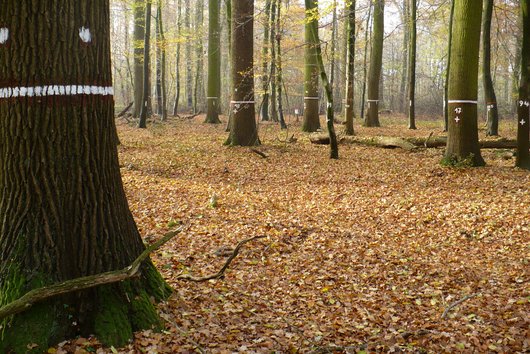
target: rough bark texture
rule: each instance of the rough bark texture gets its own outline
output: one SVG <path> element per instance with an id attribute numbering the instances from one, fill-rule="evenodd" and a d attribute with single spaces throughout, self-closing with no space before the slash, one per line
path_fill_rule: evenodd
<path id="1" fill-rule="evenodd" d="M 259 144 L 259 140 L 257 130 L 255 118 L 254 83 L 253 60 L 253 48 L 254 0 L 232 0 L 232 52 L 231 56 L 232 62 L 232 68 L 233 88 L 231 107 L 232 118 L 230 126 L 230 134 L 226 144 L 231 145 L 250 146 Z"/>
<path id="2" fill-rule="evenodd" d="M 262 121 L 269 121 L 269 76 L 268 74 L 269 56 L 268 52 L 270 40 L 270 22 L 269 22 L 271 6 L 271 0 L 266 0 L 265 5 L 264 17 L 263 21 L 264 25 L 264 32 L 262 52 L 262 87 L 263 93 L 261 109 L 260 115 Z"/>
<path id="3" fill-rule="evenodd" d="M 119 170 L 114 119 L 113 97 L 95 93 L 70 95 L 64 93 L 39 97 L 15 97 L 0 99 L 0 211 L 3 220 L 0 230 L 0 307 L 18 298 L 31 289 L 79 277 L 122 268 L 129 264 L 143 251 L 144 247 L 126 201 Z M 11 30 L 7 45 L 0 46 L 0 87 L 36 87 L 46 85 L 93 85 L 107 87 L 112 86 L 110 55 L 109 20 L 109 1 L 103 0 L 96 6 L 88 0 L 9 0 L 3 2 L 0 22 Z M 57 298 L 37 305 L 25 312 L 3 320 L 0 327 L 0 352 L 26 353 L 28 343 L 36 343 L 35 353 L 46 351 L 48 346 L 72 336 L 94 333 L 106 344 L 123 345 L 132 337 L 132 331 L 161 325 L 149 297 L 160 299 L 167 295 L 168 289 L 151 263 L 145 262 L 140 278 L 115 285 L 107 285 Z"/>
<path id="4" fill-rule="evenodd" d="M 490 38 L 491 24 L 493 9 L 493 0 L 484 0 L 484 15 L 482 27 L 482 48 L 483 56 L 482 69 L 483 79 L 484 95 L 487 117 L 487 135 L 494 136 L 498 136 L 498 119 L 499 121 L 496 96 L 491 73 L 491 42 Z"/>
<path id="5" fill-rule="evenodd" d="M 306 2 L 305 40 L 306 46 L 305 45 L 304 63 L 304 113 L 302 130 L 306 132 L 314 132 L 320 129 L 318 88 L 319 78 L 319 73 L 316 55 L 316 43 L 313 42 L 313 38 L 311 34 L 311 26 L 316 22 L 318 27 L 318 8 L 316 0 Z"/>
<path id="6" fill-rule="evenodd" d="M 209 23 L 208 46 L 208 69 L 207 98 L 207 114 L 205 122 L 215 124 L 221 123 L 219 116 L 219 104 L 221 85 L 221 75 L 220 30 L 220 2 L 217 0 L 209 0 Z"/>
<path id="7" fill-rule="evenodd" d="M 367 116 L 366 118 L 365 125 L 369 127 L 379 127 L 380 125 L 378 114 L 380 97 L 379 93 L 380 89 L 380 83 L 382 64 L 383 45 L 384 33 L 384 0 L 375 0 L 374 5 L 372 45 L 370 65 L 367 88 L 368 104 Z"/>
<path id="8" fill-rule="evenodd" d="M 354 0 L 346 5 L 347 19 L 347 28 L 348 26 L 347 35 L 348 38 L 347 43 L 347 64 L 346 68 L 347 74 L 346 95 L 345 114 L 345 119 L 346 123 L 345 128 L 345 135 L 354 135 L 354 127 L 353 123 L 354 119 L 354 95 L 355 53 L 355 8 L 356 4 Z"/>
<path id="9" fill-rule="evenodd" d="M 138 125 L 139 128 L 147 128 L 147 118 L 149 114 L 149 98 L 150 88 L 149 90 L 150 82 L 150 77 L 149 73 L 150 69 L 150 35 L 152 4 L 152 0 L 147 0 L 145 7 L 145 21 L 144 44 L 144 49 L 143 76 L 143 88 L 142 92 L 143 94 L 139 120 Z"/>
<path id="10" fill-rule="evenodd" d="M 175 60 L 176 64 L 175 75 L 175 96 L 173 106 L 173 110 L 172 115 L 177 117 L 178 113 L 178 108 L 179 104 L 181 87 L 180 82 L 180 56 L 181 48 L 180 41 L 178 41 L 176 47 L 176 56 Z M 182 0 L 177 0 L 177 38 L 181 38 L 181 30 L 182 26 L 181 21 L 181 7 Z"/>
<path id="11" fill-rule="evenodd" d="M 277 55 L 276 64 L 277 68 L 276 83 L 278 95 L 277 100 L 278 112 L 278 116 L 280 124 L 281 129 L 287 129 L 287 125 L 285 121 L 283 110 L 282 89 L 283 81 L 282 70 L 282 53 L 281 48 L 282 28 L 281 24 L 282 18 L 282 12 L 281 14 L 282 5 L 281 0 L 278 0 L 276 22 L 276 41 Z"/>
<path id="12" fill-rule="evenodd" d="M 521 168 L 530 169 L 530 154 L 529 150 L 530 146 L 529 140 L 530 128 L 530 2 L 527 0 L 520 0 L 520 4 L 523 27 L 523 34 L 521 54 L 521 74 L 519 90 L 518 113 L 518 129 L 517 138 L 518 144 L 516 165 Z"/>
<path id="13" fill-rule="evenodd" d="M 366 21 L 364 42 L 365 44 L 364 48 L 363 61 L 363 82 L 361 98 L 360 107 L 360 116 L 361 120 L 365 121 L 365 99 L 366 95 L 367 77 L 367 62 L 368 52 L 369 46 L 368 41 L 370 37 L 370 22 L 372 10 L 373 6 L 371 1 L 369 5 L 367 17 Z"/>
<path id="14" fill-rule="evenodd" d="M 449 108 L 448 103 L 448 94 L 449 82 L 451 63 L 451 53 L 453 30 L 452 32 L 454 15 L 455 4 L 455 0 L 451 0 L 451 5 L 449 19 L 448 39 L 447 60 L 447 64 L 445 73 L 444 94 L 444 132 L 448 131 Z"/>
<path id="15" fill-rule="evenodd" d="M 477 110 L 479 49 L 482 6 L 481 0 L 455 0 L 455 6 L 451 52 L 451 67 L 449 79 L 448 98 L 449 115 L 448 134 L 448 142 L 445 154 L 445 159 L 451 161 L 457 161 L 470 160 L 471 165 L 480 166 L 485 164 L 480 152 L 478 141 Z"/>
<path id="16" fill-rule="evenodd" d="M 134 5 L 134 31 L 133 35 L 134 41 L 133 40 L 134 50 L 134 108 L 133 117 L 139 117 L 142 105 L 143 89 L 143 63 L 145 27 L 145 0 L 135 0 Z"/>

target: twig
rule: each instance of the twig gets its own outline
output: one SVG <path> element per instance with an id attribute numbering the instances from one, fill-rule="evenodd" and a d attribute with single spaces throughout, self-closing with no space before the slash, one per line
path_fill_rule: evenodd
<path id="1" fill-rule="evenodd" d="M 182 274 L 176 277 L 176 279 L 180 279 L 195 282 L 203 282 L 214 279 L 218 279 L 224 276 L 225 272 L 235 257 L 238 255 L 239 251 L 243 245 L 251 241 L 258 239 L 264 238 L 267 236 L 256 236 L 251 238 L 243 240 L 244 241 L 239 242 L 230 256 L 226 261 L 222 268 L 215 274 L 210 275 L 202 277 L 195 277 L 190 274 Z"/>
<path id="2" fill-rule="evenodd" d="M 475 297 L 481 293 L 475 293 L 473 294 L 467 295 L 465 296 L 461 299 L 451 304 L 446 308 L 441 317 L 443 319 L 445 319 L 450 311 L 455 307 L 459 305 L 467 300 L 472 298 Z"/>
<path id="3" fill-rule="evenodd" d="M 135 259 L 131 265 L 120 270 L 106 272 L 98 274 L 73 279 L 52 285 L 34 289 L 31 290 L 18 299 L 11 302 L 0 308 L 0 319 L 28 310 L 32 306 L 36 303 L 52 297 L 107 284 L 119 282 L 134 277 L 138 272 L 143 261 L 153 252 L 181 232 L 183 229 L 182 227 L 174 231 L 166 233 L 161 239 L 147 248 Z"/>
<path id="4" fill-rule="evenodd" d="M 266 159 L 268 156 L 264 153 L 256 149 L 252 148 L 250 148 L 250 152 L 251 151 L 257 154 L 263 158 Z"/>
<path id="5" fill-rule="evenodd" d="M 428 148 L 428 143 L 429 139 L 433 136 L 433 132 L 431 131 L 429 135 L 425 141 L 424 144 L 425 148 Z"/>

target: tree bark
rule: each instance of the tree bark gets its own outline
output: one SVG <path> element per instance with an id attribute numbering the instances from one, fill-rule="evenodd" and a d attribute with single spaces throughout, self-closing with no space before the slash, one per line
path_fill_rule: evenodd
<path id="1" fill-rule="evenodd" d="M 530 2 L 527 0 L 520 0 L 520 5 L 523 28 L 521 55 L 521 71 L 519 90 L 518 111 L 517 152 L 516 166 L 530 170 L 530 145 L 529 141 L 530 127 Z"/>
<path id="2" fill-rule="evenodd" d="M 280 126 L 282 130 L 287 129 L 287 125 L 285 121 L 283 110 L 282 89 L 283 82 L 282 69 L 282 61 L 281 40 L 282 36 L 281 15 L 281 9 L 282 7 L 281 0 L 278 0 L 276 22 L 276 39 L 277 55 L 276 64 L 277 68 L 276 83 L 278 95 L 277 99 L 278 107 L 278 115 Z"/>
<path id="3" fill-rule="evenodd" d="M 494 88 L 491 72 L 491 41 L 490 37 L 492 13 L 493 13 L 493 0 L 484 0 L 484 16 L 482 26 L 482 47 L 483 57 L 482 67 L 484 94 L 487 118 L 487 135 L 492 136 L 498 136 L 498 122 L 499 118 L 498 115 L 497 100 Z"/>
<path id="4" fill-rule="evenodd" d="M 275 42 L 276 36 L 276 9 L 278 0 L 272 0 L 271 4 L 270 19 L 270 42 L 269 44 L 271 49 L 270 72 L 270 119 L 274 122 L 278 122 L 277 102 L 276 69 L 276 60 L 277 58 Z"/>
<path id="5" fill-rule="evenodd" d="M 217 0 L 209 0 L 209 12 L 208 57 L 207 111 L 205 123 L 219 124 L 221 122 L 219 118 L 219 103 L 221 91 L 221 73 L 220 20 L 220 2 Z"/>
<path id="6" fill-rule="evenodd" d="M 380 93 L 380 84 L 382 64 L 383 45 L 384 33 L 384 0 L 374 0 L 374 11 L 373 28 L 371 56 L 369 73 L 368 78 L 368 94 L 368 110 L 365 125 L 368 127 L 379 127 L 380 125 L 378 113 L 379 109 Z"/>
<path id="7" fill-rule="evenodd" d="M 8 45 L 0 45 L 0 134 L 0 212 L 3 218 L 0 234 L 0 307 L 20 297 L 32 289 L 76 278 L 117 270 L 129 265 L 145 249 L 128 206 L 121 181 L 116 144 L 116 134 L 110 57 L 109 0 L 102 0 L 95 5 L 87 0 L 34 0 L 29 7 L 27 1 L 5 0 L 0 15 L 0 22 L 11 30 Z M 27 311 L 1 320 L 0 352 L 27 353 L 30 342 L 39 346 L 34 351 L 43 352 L 48 347 L 73 336 L 95 334 L 107 345 L 122 346 L 132 337 L 132 331 L 160 326 L 160 322 L 150 298 L 161 299 L 168 295 L 168 288 L 151 262 L 142 264 L 140 277 L 117 284 L 107 285 L 66 295 L 37 304 Z M 9 91 L 7 87 L 24 88 Z"/>
<path id="8" fill-rule="evenodd" d="M 354 92 L 355 56 L 355 8 L 356 4 L 354 0 L 346 4 L 347 21 L 347 61 L 346 68 L 347 76 L 346 93 L 345 116 L 346 125 L 345 126 L 345 135 L 354 135 L 354 127 L 353 123 L 354 119 Z"/>
<path id="9" fill-rule="evenodd" d="M 455 3 L 456 0 L 451 0 L 451 4 L 449 20 L 448 36 L 447 59 L 447 64 L 445 73 L 444 96 L 444 132 L 448 132 L 449 118 L 449 112 L 448 97 L 449 83 L 451 64 L 451 53 L 453 33 L 453 26 Z"/>
<path id="10" fill-rule="evenodd" d="M 203 64 L 204 66 L 203 51 L 204 51 L 203 40 L 204 4 L 204 0 L 197 0 L 196 7 L 195 31 L 197 38 L 197 43 L 195 52 L 197 65 L 195 74 L 194 97 L 193 104 L 194 102 L 194 107 L 193 112 L 197 113 L 204 110 L 203 101 L 204 103 L 204 75 Z"/>
<path id="11" fill-rule="evenodd" d="M 319 108 L 319 99 L 318 86 L 319 82 L 318 75 L 319 77 L 318 65 L 316 57 L 316 44 L 311 33 L 311 26 L 316 22 L 318 28 L 318 8 L 316 0 L 306 1 L 305 39 L 304 68 L 304 114 L 302 127 L 302 131 L 309 132 L 314 132 L 320 129 Z"/>
<path id="12" fill-rule="evenodd" d="M 173 105 L 173 110 L 172 115 L 177 117 L 178 113 L 178 108 L 179 104 L 181 87 L 180 82 L 180 54 L 181 50 L 180 39 L 176 45 L 176 53 L 175 60 L 176 64 L 175 73 L 175 97 Z M 177 0 L 177 37 L 179 40 L 182 34 L 181 27 L 181 6 L 182 0 Z"/>
<path id="13" fill-rule="evenodd" d="M 365 103 L 367 80 L 367 61 L 369 45 L 368 42 L 371 37 L 370 30 L 371 27 L 370 24 L 371 15 L 373 6 L 371 0 L 369 3 L 368 13 L 366 21 L 365 32 L 364 44 L 365 44 L 364 50 L 363 61 L 363 82 L 361 98 L 360 107 L 360 116 L 361 120 L 365 121 Z"/>
<path id="14" fill-rule="evenodd" d="M 191 5 L 190 0 L 185 0 L 185 6 L 184 25 L 186 33 L 185 54 L 186 52 L 186 85 L 187 107 L 188 110 L 192 110 L 193 106 L 193 75 L 192 62 L 191 37 L 192 33 L 191 22 Z"/>
<path id="15" fill-rule="evenodd" d="M 141 109 L 140 114 L 140 118 L 138 124 L 138 128 L 146 128 L 147 118 L 149 110 L 149 95 L 150 91 L 149 87 L 150 83 L 149 77 L 150 61 L 150 36 L 151 18 L 151 14 L 152 0 L 146 0 L 145 13 L 144 51 L 143 74 L 143 92 Z"/>
<path id="16" fill-rule="evenodd" d="M 416 36 L 417 32 L 416 27 L 416 17 L 417 13 L 416 8 L 416 0 L 410 0 L 410 18 L 409 22 L 410 44 L 409 52 L 408 75 L 409 75 L 408 82 L 408 89 L 409 107 L 408 111 L 409 121 L 408 129 L 416 129 L 415 108 L 416 67 Z"/>
<path id="17" fill-rule="evenodd" d="M 254 74 L 253 69 L 253 50 L 254 0 L 232 0 L 232 33 L 231 37 L 232 41 L 232 52 L 231 56 L 232 64 L 232 68 L 233 88 L 231 106 L 232 114 L 232 121 L 230 127 L 230 134 L 225 144 L 232 145 L 249 146 L 258 145 L 259 141 L 256 124 L 255 117 Z"/>
<path id="18" fill-rule="evenodd" d="M 270 59 L 269 56 L 270 34 L 270 24 L 271 0 L 266 0 L 265 4 L 264 19 L 264 34 L 262 52 L 262 86 L 263 94 L 260 115 L 262 121 L 269 121 L 269 87 L 270 83 L 269 72 L 269 63 Z"/>
<path id="19" fill-rule="evenodd" d="M 482 11 L 482 0 L 455 0 L 455 7 L 451 53 L 451 67 L 448 94 L 449 117 L 448 142 L 444 158 L 449 162 L 453 161 L 457 162 L 469 159 L 473 166 L 481 166 L 485 164 L 480 152 L 480 147 L 478 143 L 477 105 L 478 83 L 478 74 L 480 31 Z"/>
<path id="20" fill-rule="evenodd" d="M 138 118 L 140 115 L 142 105 L 143 91 L 143 63 L 145 28 L 145 0 L 135 0 L 133 5 L 134 7 L 134 31 L 133 35 L 134 57 L 134 106 L 133 117 Z"/>

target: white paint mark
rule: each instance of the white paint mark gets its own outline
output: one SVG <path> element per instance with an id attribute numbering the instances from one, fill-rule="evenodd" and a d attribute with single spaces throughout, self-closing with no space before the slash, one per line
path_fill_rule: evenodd
<path id="1" fill-rule="evenodd" d="M 530 106 L 530 102 L 529 101 L 525 101 L 521 100 L 519 102 L 519 106 L 522 107 L 523 105 L 527 107 L 529 107 Z"/>
<path id="2" fill-rule="evenodd" d="M 475 104 L 479 103 L 475 100 L 448 100 L 448 102 L 449 104 L 454 103 L 463 103 L 471 104 Z"/>
<path id="3" fill-rule="evenodd" d="M 297 109 L 294 110 L 295 115 L 299 115 L 299 110 Z"/>
<path id="4" fill-rule="evenodd" d="M 527 122 L 523 119 L 522 118 L 520 122 L 521 126 L 522 126 Z"/>
<path id="5" fill-rule="evenodd" d="M 327 104 L 327 108 L 332 108 L 332 104 L 328 102 Z"/>
<path id="6" fill-rule="evenodd" d="M 306 97 L 308 96 L 304 97 L 304 100 L 319 100 L 319 97 Z"/>
<path id="7" fill-rule="evenodd" d="M 456 114 L 461 114 L 462 112 L 462 108 L 460 107 L 456 107 L 458 108 L 454 108 L 456 109 L 454 110 Z"/>
<path id="8" fill-rule="evenodd" d="M 0 44 L 5 44 L 9 38 L 9 29 L 4 27 L 2 28 L 0 28 Z"/>
<path id="9" fill-rule="evenodd" d="M 457 124 L 460 120 L 460 119 L 458 116 L 454 118 L 454 119 Z"/>
<path id="10" fill-rule="evenodd" d="M 114 95 L 113 87 L 109 86 L 73 85 L 43 85 L 45 86 L 25 87 L 14 87 L 0 88 L 0 99 L 6 98 L 29 97 L 61 96 L 86 95 L 93 95 L 110 96 Z"/>
<path id="11" fill-rule="evenodd" d="M 79 29 L 79 36 L 84 43 L 89 43 L 93 40 L 92 39 L 91 33 L 89 28 L 85 28 L 84 26 L 80 28 Z"/>

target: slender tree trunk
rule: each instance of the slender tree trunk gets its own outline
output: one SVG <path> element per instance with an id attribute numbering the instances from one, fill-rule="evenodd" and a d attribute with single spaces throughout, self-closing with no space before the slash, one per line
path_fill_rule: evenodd
<path id="1" fill-rule="evenodd" d="M 306 7 L 305 38 L 304 71 L 304 116 L 302 130 L 306 132 L 314 132 L 320 129 L 319 110 L 319 105 L 318 78 L 319 74 L 318 65 L 316 57 L 316 44 L 311 33 L 312 26 L 316 23 L 318 28 L 318 8 L 316 0 L 305 1 Z"/>
<path id="2" fill-rule="evenodd" d="M 371 14 L 373 6 L 371 0 L 369 3 L 368 13 L 366 21 L 364 43 L 365 43 L 363 59 L 363 79 L 362 92 L 360 106 L 360 116 L 361 120 L 365 121 L 365 99 L 366 95 L 367 77 L 367 61 L 369 46 L 370 48 L 368 41 L 371 36 L 370 31 L 371 25 L 370 27 L 370 22 Z"/>
<path id="3" fill-rule="evenodd" d="M 196 17 L 195 31 L 198 37 L 197 40 L 196 52 L 197 62 L 197 68 L 195 73 L 194 98 L 194 112 L 196 113 L 204 109 L 203 104 L 199 105 L 199 102 L 204 102 L 204 72 L 203 68 L 204 64 L 203 53 L 204 50 L 202 36 L 203 38 L 204 6 L 204 0 L 197 0 Z"/>
<path id="4" fill-rule="evenodd" d="M 403 0 L 403 5 L 402 22 L 404 25 L 402 49 L 403 47 L 402 69 L 400 87 L 399 106 L 400 112 L 405 113 L 408 111 L 406 107 L 407 103 L 409 99 L 409 90 L 407 86 L 409 79 L 410 57 L 410 26 L 404 24 L 408 24 L 410 20 L 409 0 Z"/>
<path id="5" fill-rule="evenodd" d="M 186 32 L 186 41 L 185 45 L 186 61 L 186 84 L 187 106 L 187 110 L 192 110 L 193 106 L 193 80 L 192 59 L 191 40 L 192 42 L 191 13 L 191 5 L 190 0 L 185 0 L 185 8 L 184 25 Z"/>
<path id="6" fill-rule="evenodd" d="M 265 6 L 264 17 L 265 17 L 264 24 L 264 34 L 262 52 L 262 71 L 263 69 L 262 84 L 263 95 L 260 115 L 262 121 L 269 121 L 269 73 L 268 64 L 270 60 L 268 51 L 270 42 L 270 24 L 271 0 L 266 0 Z"/>
<path id="7" fill-rule="evenodd" d="M 163 111 L 162 106 L 162 52 L 162 48 L 160 34 L 161 23 L 162 19 L 161 18 L 162 14 L 160 0 L 157 0 L 157 5 L 155 21 L 156 50 L 156 76 L 155 93 L 157 105 L 157 109 L 156 111 L 159 116 L 161 116 Z"/>
<path id="8" fill-rule="evenodd" d="M 415 109 L 415 105 L 416 67 L 416 36 L 417 32 L 416 17 L 417 13 L 416 6 L 417 8 L 416 0 L 410 0 L 410 15 L 409 26 L 410 38 L 409 61 L 408 65 L 409 67 L 408 72 L 409 76 L 408 80 L 409 92 L 409 108 L 408 112 L 409 120 L 409 129 L 416 129 Z"/>
<path id="9" fill-rule="evenodd" d="M 477 112 L 478 78 L 479 49 L 482 8 L 482 0 L 455 0 L 455 7 L 451 53 L 451 65 L 448 98 L 450 116 L 449 120 L 448 141 L 444 159 L 451 161 L 468 161 L 475 166 L 480 166 L 485 164 L 481 154 L 478 139 Z"/>
<path id="10" fill-rule="evenodd" d="M 455 5 L 455 0 L 451 0 L 451 4 L 449 20 L 448 38 L 447 59 L 447 65 L 445 74 L 444 97 L 444 131 L 447 132 L 449 123 L 449 112 L 448 97 L 449 83 L 451 64 L 451 56 L 453 32 L 453 25 Z"/>
<path id="11" fill-rule="evenodd" d="M 278 105 L 278 114 L 281 130 L 288 129 L 284 118 L 283 108 L 282 91 L 283 80 L 282 73 L 282 61 L 281 40 L 282 36 L 281 15 L 281 9 L 282 7 L 281 0 L 278 0 L 276 22 L 276 43 L 277 49 L 276 53 L 277 58 L 276 63 L 277 68 L 276 83 L 278 95 L 277 99 Z"/>
<path id="12" fill-rule="evenodd" d="M 333 95 L 325 70 L 325 68 L 322 57 L 321 47 L 318 35 L 318 21 L 312 21 L 310 25 L 309 32 L 310 38 L 312 43 L 315 43 L 315 54 L 317 66 L 324 86 L 327 101 L 326 118 L 327 125 L 330 141 L 330 158 L 335 159 L 339 159 L 338 148 L 338 144 L 335 132 L 334 125 Z M 313 0 L 305 0 L 306 8 L 310 8 Z"/>
<path id="13" fill-rule="evenodd" d="M 232 59 L 232 40 L 233 35 L 232 28 L 233 28 L 232 23 L 232 0 L 225 0 L 226 12 L 227 29 L 228 39 L 228 43 L 229 55 Z M 228 112 L 228 120 L 225 131 L 230 133 L 233 119 L 233 112 L 231 108 L 231 103 Z M 234 84 L 232 80 L 233 79 L 232 74 L 232 70 L 231 68 L 229 77 L 230 85 L 230 93 L 232 94 L 234 90 Z M 232 62 L 231 58 L 230 62 Z"/>
<path id="14" fill-rule="evenodd" d="M 232 0 L 232 51 L 231 57 L 232 63 L 233 90 L 231 103 L 232 119 L 230 134 L 226 144 L 231 145 L 249 146 L 258 145 L 259 141 L 255 117 L 254 77 L 253 66 L 253 46 L 254 4 L 254 0 Z"/>
<path id="15" fill-rule="evenodd" d="M 355 56 L 355 8 L 356 4 L 354 0 L 352 0 L 346 4 L 347 22 L 347 29 L 348 27 L 347 35 L 348 39 L 347 46 L 347 63 L 346 70 L 347 74 L 346 95 L 345 116 L 346 120 L 345 131 L 345 135 L 354 135 L 354 127 L 353 123 L 354 119 L 354 92 Z"/>
<path id="16" fill-rule="evenodd" d="M 482 68 L 483 80 L 484 94 L 487 117 L 487 135 L 492 136 L 498 136 L 498 122 L 499 118 L 498 115 L 497 100 L 491 74 L 491 39 L 490 41 L 491 22 L 493 10 L 493 0 L 484 0 L 484 16 L 482 26 L 482 47 L 483 57 Z"/>
<path id="17" fill-rule="evenodd" d="M 176 46 L 176 57 L 175 62 L 176 60 L 175 77 L 176 75 L 175 82 L 176 80 L 175 87 L 175 97 L 173 107 L 173 116 L 178 116 L 178 108 L 180 97 L 180 87 L 181 89 L 180 80 L 180 52 L 181 50 L 180 39 L 182 35 L 181 30 L 181 0 L 177 0 L 177 36 L 178 40 Z"/>
<path id="18" fill-rule="evenodd" d="M 221 67 L 220 26 L 220 2 L 217 0 L 209 0 L 209 12 L 208 57 L 208 72 L 207 103 L 208 105 L 205 123 L 217 124 L 221 122 L 219 118 L 219 105 L 221 85 Z"/>
<path id="19" fill-rule="evenodd" d="M 520 0 L 520 5 L 523 29 L 521 55 L 521 75 L 519 88 L 518 113 L 518 120 L 517 143 L 518 141 L 516 166 L 530 170 L 530 145 L 529 140 L 530 128 L 530 2 L 527 0 Z"/>
<path id="20" fill-rule="evenodd" d="M 335 77 L 336 56 L 337 40 L 337 29 L 338 25 L 337 14 L 337 0 L 333 0 L 332 19 L 332 28 L 330 48 L 330 59 L 329 63 L 330 67 L 329 73 L 330 71 L 329 80 L 330 86 L 333 92 L 335 91 L 334 81 Z"/>
<path id="21" fill-rule="evenodd" d="M 0 135 L 0 212 L 3 219 L 0 231 L 0 308 L 33 289 L 81 277 L 126 268 L 145 248 L 128 207 L 121 179 L 117 151 L 111 66 L 109 1 L 65 0 L 33 0 L 30 7 L 26 1 L 4 0 L 0 13 L 0 22 L 9 29 L 8 42 L 0 44 L 0 78 L 10 86 L 0 88 Z M 140 277 L 119 283 L 76 292 L 46 300 L 29 307 L 23 312 L 1 320 L 0 353 L 41 352 L 63 340 L 78 336 L 97 335 L 100 341 L 108 345 L 123 346 L 133 337 L 133 331 L 162 327 L 151 300 L 167 297 L 169 289 L 151 263 L 147 261 L 143 264 Z M 7 87 L 20 89 L 7 91 Z"/>
<path id="22" fill-rule="evenodd" d="M 146 128 L 147 118 L 149 111 L 149 94 L 150 92 L 149 87 L 150 83 L 149 77 L 150 55 L 150 36 L 151 18 L 151 14 L 152 0 L 146 0 L 145 15 L 145 26 L 144 49 L 144 55 L 143 92 L 142 105 L 140 113 L 140 117 L 138 125 L 138 128 Z"/>
<path id="23" fill-rule="evenodd" d="M 135 0 L 133 5 L 134 7 L 134 31 L 133 35 L 134 57 L 134 106 L 133 117 L 139 117 L 142 105 L 143 91 L 143 64 L 145 28 L 145 0 Z"/>
<path id="24" fill-rule="evenodd" d="M 374 13 L 373 28 L 372 45 L 370 65 L 368 80 L 368 112 L 365 124 L 369 127 L 379 127 L 380 125 L 378 113 L 379 109 L 380 95 L 381 71 L 382 67 L 383 41 L 384 37 L 384 0 L 374 0 Z"/>
<path id="25" fill-rule="evenodd" d="M 277 101 L 276 73 L 276 59 L 277 59 L 275 43 L 276 33 L 276 7 L 278 0 L 272 0 L 271 4 L 270 23 L 270 43 L 269 43 L 271 50 L 270 85 L 271 91 L 270 100 L 270 117 L 273 122 L 278 122 Z"/>
<path id="26" fill-rule="evenodd" d="M 162 108 L 161 113 L 161 117 L 162 121 L 167 121 L 167 101 L 166 66 L 166 47 L 165 36 L 162 17 L 162 13 L 160 13 L 159 24 L 159 31 L 161 43 L 160 42 L 161 48 L 161 92 L 162 100 L 161 104 Z M 161 6 L 162 0 L 159 0 L 159 9 Z"/>

